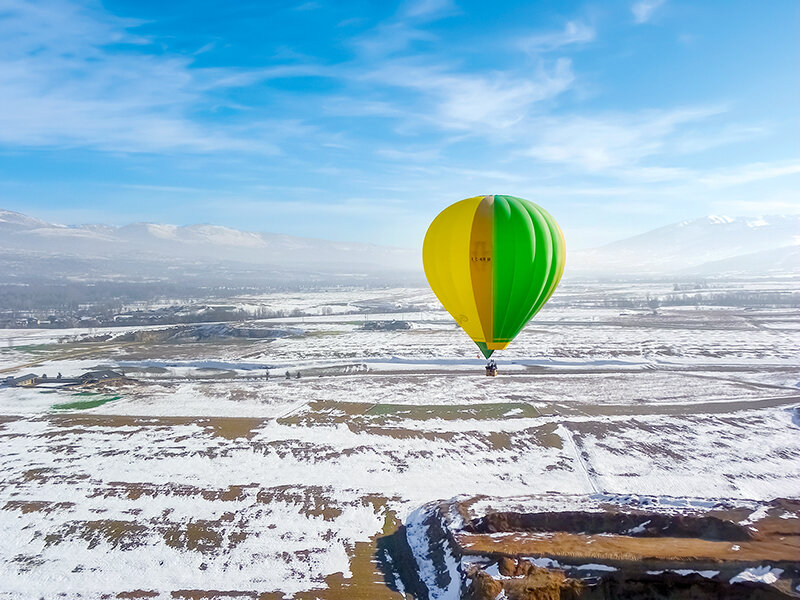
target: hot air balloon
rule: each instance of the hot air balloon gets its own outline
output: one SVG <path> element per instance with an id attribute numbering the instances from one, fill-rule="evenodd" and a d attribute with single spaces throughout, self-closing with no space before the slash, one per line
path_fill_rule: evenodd
<path id="1" fill-rule="evenodd" d="M 423 266 L 430 286 L 444 307 L 479 348 L 487 359 L 497 350 L 505 349 L 526 324 L 543 306 L 554 292 L 563 274 L 566 253 L 564 237 L 553 217 L 538 205 L 517 197 L 502 195 L 486 195 L 461 200 L 444 209 L 429 226 L 423 245 Z"/>

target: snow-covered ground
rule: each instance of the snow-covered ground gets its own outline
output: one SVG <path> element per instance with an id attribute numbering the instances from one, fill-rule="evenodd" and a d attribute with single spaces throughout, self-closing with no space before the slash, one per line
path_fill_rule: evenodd
<path id="1" fill-rule="evenodd" d="M 800 497 L 800 421 L 794 408 L 800 404 L 800 351 L 796 342 L 797 313 L 785 309 L 683 308 L 635 311 L 599 307 L 598 298 L 631 292 L 624 286 L 587 287 L 567 287 L 498 358 L 500 377 L 486 378 L 476 349 L 426 290 L 337 291 L 308 298 L 288 294 L 235 300 L 242 306 L 297 308 L 316 315 L 259 321 L 257 327 L 291 327 L 297 332 L 278 339 L 169 339 L 147 343 L 86 340 L 98 331 L 0 330 L 0 367 L 6 376 L 32 372 L 69 377 L 98 366 L 123 371 L 138 382 L 81 395 L 69 390 L 0 388 L 0 598 L 76 597 L 93 598 L 138 590 L 166 599 L 179 592 L 190 598 L 212 590 L 290 598 L 403 598 L 377 566 L 375 540 L 425 502 L 463 494 L 513 498 L 536 494 L 650 494 L 655 496 L 768 500 L 777 496 Z M 365 320 L 407 320 L 410 330 L 363 330 Z M 118 336 L 131 330 L 115 328 L 101 333 Z"/>

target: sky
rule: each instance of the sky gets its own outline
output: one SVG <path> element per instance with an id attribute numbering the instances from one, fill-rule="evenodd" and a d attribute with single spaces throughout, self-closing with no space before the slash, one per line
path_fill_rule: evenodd
<path id="1" fill-rule="evenodd" d="M 709 215 L 747 216 L 800 213 L 800 1 L 693 0 L 468 2 L 457 0 L 410 0 L 406 2 L 116 0 L 96 2 L 0 0 L 0 207 L 63 224 L 154 222 L 177 224 L 208 223 L 249 230 L 418 248 L 429 223 L 444 207 L 460 199 L 485 194 L 512 194 L 539 203 L 557 219 L 571 248 L 591 247 L 687 218 Z"/>

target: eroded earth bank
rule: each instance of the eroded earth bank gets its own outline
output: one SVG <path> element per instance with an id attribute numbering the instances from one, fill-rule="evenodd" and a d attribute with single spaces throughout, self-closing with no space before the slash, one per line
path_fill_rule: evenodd
<path id="1" fill-rule="evenodd" d="M 759 502 L 597 494 L 568 496 L 554 494 L 515 498 L 469 497 L 425 505 L 410 515 L 405 532 L 423 592 L 429 599 L 504 600 L 721 599 L 779 599 L 800 597 L 800 501 L 787 499 Z"/>

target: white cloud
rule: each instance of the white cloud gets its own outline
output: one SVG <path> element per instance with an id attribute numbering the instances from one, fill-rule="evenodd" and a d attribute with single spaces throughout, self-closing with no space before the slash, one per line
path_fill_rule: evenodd
<path id="1" fill-rule="evenodd" d="M 760 162 L 742 165 L 735 168 L 712 171 L 699 177 L 701 183 L 714 187 L 738 185 L 774 178 L 800 174 L 800 162 L 796 161 L 785 162 L 767 163 Z"/>
<path id="2" fill-rule="evenodd" d="M 542 119 L 532 130 L 537 132 L 535 144 L 529 148 L 528 154 L 542 161 L 568 164 L 592 172 L 623 169 L 629 169 L 645 158 L 669 150 L 674 132 L 684 125 L 706 119 L 723 111 L 717 107 L 694 108 L 640 112 L 632 115 L 616 114 L 565 117 Z M 665 174 L 651 169 L 647 174 L 660 178 Z"/>
<path id="3" fill-rule="evenodd" d="M 308 1 L 293 7 L 293 10 L 300 11 L 300 12 L 307 11 L 311 11 L 316 10 L 321 8 L 323 6 L 319 2 L 313 1 Z"/>
<path id="4" fill-rule="evenodd" d="M 641 0 L 636 2 L 631 6 L 631 10 L 634 16 L 634 19 L 637 24 L 641 24 L 650 21 L 655 11 L 667 1 L 665 0 Z"/>
<path id="5" fill-rule="evenodd" d="M 393 148 L 381 148 L 376 151 L 376 154 L 389 160 L 401 163 L 415 163 L 419 162 L 426 163 L 437 161 L 441 158 L 440 153 L 440 149 L 427 146 L 416 150 L 412 150 Z"/>
<path id="6" fill-rule="evenodd" d="M 392 22 L 382 24 L 369 32 L 355 39 L 354 44 L 363 56 L 373 59 L 379 59 L 405 50 L 414 42 L 435 40 L 435 36 L 418 28 L 411 26 L 404 22 Z"/>
<path id="7" fill-rule="evenodd" d="M 422 98 L 420 106 L 409 111 L 409 118 L 421 119 L 426 127 L 467 130 L 482 135 L 494 135 L 499 130 L 505 130 L 525 119 L 531 107 L 536 102 L 556 96 L 569 88 L 574 80 L 570 59 L 557 59 L 549 68 L 542 67 L 535 73 L 522 73 L 518 71 L 500 72 L 485 74 L 460 73 L 440 65 L 420 65 L 405 61 L 385 62 L 379 68 L 365 74 L 363 78 L 386 85 L 412 90 Z"/>
<path id="8" fill-rule="evenodd" d="M 399 13 L 401 18 L 421 18 L 428 19 L 440 17 L 447 14 L 452 14 L 455 10 L 455 4 L 450 0 L 413 0 L 407 2 L 401 6 Z"/>
<path id="9" fill-rule="evenodd" d="M 404 4 L 398 9 L 397 14 L 355 38 L 353 44 L 363 56 L 373 59 L 378 59 L 404 51 L 414 42 L 431 42 L 437 39 L 434 35 L 420 28 L 426 24 L 456 12 L 456 6 L 449 0 L 412 0 Z"/>
<path id="10" fill-rule="evenodd" d="M 776 194 L 769 194 L 756 200 L 734 200 L 732 201 L 728 199 L 714 203 L 716 209 L 722 209 L 738 215 L 759 215 L 782 214 L 796 214 L 800 213 L 800 197 L 795 193 L 787 196 L 784 192 Z"/>
<path id="11" fill-rule="evenodd" d="M 207 90 L 249 84 L 254 80 L 289 75 L 288 69 L 247 73 L 218 69 L 192 69 L 192 56 L 164 55 L 146 38 L 134 32 L 138 22 L 113 16 L 94 5 L 84 6 L 56 0 L 32 3 L 15 0 L 5 0 L 0 25 L 0 90 L 0 143 L 22 147 L 87 147 L 110 151 L 137 152 L 196 152 L 237 151 L 276 153 L 275 144 L 263 139 L 252 139 L 244 128 L 205 124 L 189 114 L 212 105 Z M 140 52 L 113 51 L 111 45 L 139 45 Z"/>
<path id="12" fill-rule="evenodd" d="M 541 52 L 554 50 L 569 45 L 586 43 L 595 40 L 595 30 L 587 25 L 576 21 L 570 21 L 565 26 L 564 31 L 533 35 L 523 39 L 520 44 L 523 49 L 529 52 Z"/>
<path id="13" fill-rule="evenodd" d="M 414 54 L 413 58 L 386 58 L 392 55 L 407 56 L 410 43 L 436 39 L 420 26 L 457 9 L 447 0 L 421 0 L 403 5 L 394 16 L 355 40 L 361 54 L 354 60 L 324 67 L 294 58 L 292 63 L 255 69 L 194 67 L 196 53 L 166 54 L 153 41 L 137 33 L 139 22 L 110 15 L 99 5 L 78 5 L 60 0 L 30 3 L 19 0 L 4 0 L 5 17 L 0 22 L 0 51 L 7 58 L 0 66 L 0 144 L 19 147 L 84 147 L 107 151 L 167 153 L 212 153 L 232 151 L 277 154 L 284 138 L 277 120 L 262 126 L 253 117 L 244 125 L 209 114 L 221 106 L 240 112 L 249 108 L 226 99 L 227 88 L 254 86 L 268 80 L 300 76 L 335 77 L 346 91 L 335 95 L 307 95 L 294 106 L 323 107 L 326 116 L 383 116 L 397 121 L 396 132 L 453 131 L 482 136 L 515 135 L 511 127 L 525 121 L 535 103 L 555 97 L 571 87 L 574 79 L 569 59 L 540 61 L 526 72 L 518 65 L 504 71 L 466 72 L 457 64 L 445 64 L 437 54 Z M 594 33 L 581 24 L 568 23 L 564 31 L 530 43 L 551 47 L 590 38 Z M 118 44 L 138 45 L 139 52 L 119 51 Z M 318 110 L 307 110 L 304 114 L 319 115 Z M 324 135 L 320 129 L 303 133 Z M 297 118 L 287 122 L 297 128 Z"/>

